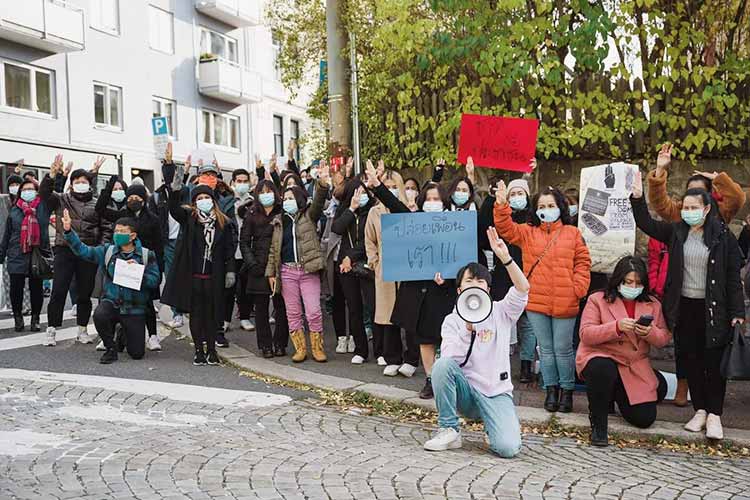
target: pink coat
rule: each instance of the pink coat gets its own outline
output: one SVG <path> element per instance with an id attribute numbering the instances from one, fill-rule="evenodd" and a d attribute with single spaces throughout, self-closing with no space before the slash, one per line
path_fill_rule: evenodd
<path id="1" fill-rule="evenodd" d="M 619 297 L 611 304 L 606 301 L 603 292 L 596 292 L 590 296 L 582 315 L 580 327 L 580 343 L 576 357 L 576 368 L 579 374 L 583 372 L 589 360 L 596 357 L 605 357 L 614 360 L 618 365 L 619 373 L 631 405 L 656 401 L 658 382 L 650 363 L 648 355 L 651 346 L 662 347 L 670 341 L 671 336 L 664 319 L 660 302 L 654 299 L 650 302 L 636 302 L 635 320 L 648 313 L 654 317 L 651 332 L 645 337 L 641 337 L 634 333 L 618 335 L 616 325 L 618 320 L 628 317 L 624 303 Z"/>

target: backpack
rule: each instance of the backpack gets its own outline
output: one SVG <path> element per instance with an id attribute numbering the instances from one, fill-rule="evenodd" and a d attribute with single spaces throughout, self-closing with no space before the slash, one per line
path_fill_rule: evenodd
<path id="1" fill-rule="evenodd" d="M 109 275 L 109 265 L 114 257 L 115 249 L 115 245 L 111 244 L 107 249 L 105 253 L 105 260 L 104 258 L 105 265 L 104 267 L 105 271 L 111 280 L 113 279 L 113 276 Z M 141 246 L 141 256 L 143 261 L 143 265 L 146 266 L 148 263 L 149 253 L 149 249 Z"/>

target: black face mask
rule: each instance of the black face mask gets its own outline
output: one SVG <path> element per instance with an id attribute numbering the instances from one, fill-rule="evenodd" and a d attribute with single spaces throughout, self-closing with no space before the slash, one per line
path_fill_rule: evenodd
<path id="1" fill-rule="evenodd" d="M 143 207 L 143 202 L 138 200 L 131 200 L 127 202 L 127 208 L 134 212 L 139 212 Z"/>

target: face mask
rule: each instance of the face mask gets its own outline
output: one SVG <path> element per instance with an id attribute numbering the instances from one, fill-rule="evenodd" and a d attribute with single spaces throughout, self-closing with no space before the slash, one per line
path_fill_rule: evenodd
<path id="1" fill-rule="evenodd" d="M 640 296 L 643 293 L 644 287 L 633 287 L 627 286 L 623 284 L 619 284 L 618 290 L 622 297 L 628 300 L 633 300 Z"/>
<path id="2" fill-rule="evenodd" d="M 218 178 L 216 176 L 207 174 L 203 174 L 199 176 L 198 184 L 208 185 L 211 189 L 215 189 L 218 182 Z"/>
<path id="3" fill-rule="evenodd" d="M 77 184 L 73 184 L 72 188 L 75 193 L 82 194 L 88 193 L 90 189 L 90 184 L 88 183 L 75 183 Z"/>
<path id="4" fill-rule="evenodd" d="M 704 219 L 703 210 L 699 209 L 693 210 L 681 210 L 681 217 L 688 225 L 693 226 L 699 225 Z"/>
<path id="5" fill-rule="evenodd" d="M 367 205 L 369 201 L 369 196 L 366 194 L 364 193 L 360 195 L 359 199 L 359 203 L 360 207 L 363 207 Z"/>
<path id="6" fill-rule="evenodd" d="M 443 203 L 439 201 L 425 201 L 423 205 L 423 212 L 439 212 L 443 211 L 444 207 Z"/>
<path id="7" fill-rule="evenodd" d="M 18 194 L 19 190 L 19 186 L 18 185 L 14 185 L 9 187 L 9 192 L 10 194 L 15 196 Z"/>
<path id="8" fill-rule="evenodd" d="M 126 245 L 130 242 L 130 234 L 118 233 L 114 233 L 113 238 L 113 243 L 119 247 Z"/>
<path id="9" fill-rule="evenodd" d="M 516 196 L 509 199 L 509 203 L 512 209 L 517 210 L 523 210 L 527 208 L 528 202 L 526 196 Z"/>
<path id="10" fill-rule="evenodd" d="M 244 195 L 248 193 L 250 189 L 250 185 L 247 183 L 239 183 L 241 184 L 236 184 L 234 188 L 237 194 L 242 195 Z"/>
<path id="11" fill-rule="evenodd" d="M 394 197 L 398 198 L 399 196 L 399 189 L 397 188 L 389 189 L 389 190 L 393 195 Z"/>
<path id="12" fill-rule="evenodd" d="M 28 203 L 33 201 L 37 196 L 37 192 L 34 190 L 25 190 L 23 191 L 22 191 L 20 196 L 22 200 Z"/>
<path id="13" fill-rule="evenodd" d="M 296 200 L 290 199 L 288 199 L 283 201 L 283 207 L 284 211 L 291 215 L 297 214 L 298 210 L 298 206 Z"/>
<path id="14" fill-rule="evenodd" d="M 318 170 L 312 170 L 310 173 L 310 174 L 313 180 L 318 178 Z"/>
<path id="15" fill-rule="evenodd" d="M 269 192 L 267 193 L 261 193 L 259 196 L 259 200 L 262 206 L 264 207 L 268 207 L 273 205 L 275 201 L 275 197 L 274 193 Z"/>
<path id="16" fill-rule="evenodd" d="M 454 202 L 457 206 L 462 206 L 466 204 L 468 202 L 469 198 L 469 194 L 470 193 L 457 191 L 453 193 L 452 198 Z"/>
<path id="17" fill-rule="evenodd" d="M 115 190 L 117 191 L 112 191 L 111 197 L 115 202 L 120 203 L 124 201 L 126 193 L 122 190 Z"/>
<path id="18" fill-rule="evenodd" d="M 139 212 L 143 207 L 143 202 L 139 200 L 133 200 L 127 202 L 127 208 L 134 212 Z"/>
<path id="19" fill-rule="evenodd" d="M 571 217 L 576 216 L 578 212 L 578 206 L 576 205 L 570 205 L 569 208 L 569 213 Z"/>
<path id="20" fill-rule="evenodd" d="M 209 198 L 204 198 L 197 201 L 196 202 L 196 207 L 202 212 L 206 214 L 210 212 L 213 207 L 213 200 Z"/>
<path id="21" fill-rule="evenodd" d="M 418 194 L 416 190 L 410 189 L 408 189 L 404 192 L 406 192 L 406 196 L 407 198 L 410 202 L 414 202 L 414 200 L 416 200 Z"/>
<path id="22" fill-rule="evenodd" d="M 554 208 L 537 209 L 536 213 L 537 217 L 543 222 L 552 223 L 558 220 L 560 216 L 560 209 L 556 207 Z"/>

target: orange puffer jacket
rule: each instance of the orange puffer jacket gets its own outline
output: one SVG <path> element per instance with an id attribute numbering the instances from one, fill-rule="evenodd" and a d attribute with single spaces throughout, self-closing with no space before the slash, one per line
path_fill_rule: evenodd
<path id="1" fill-rule="evenodd" d="M 562 231 L 534 270 L 530 279 L 530 290 L 527 310 L 558 318 L 568 318 L 578 316 L 579 302 L 587 293 L 590 283 L 591 258 L 580 231 L 575 226 L 565 225 L 559 220 L 553 223 L 543 223 L 539 226 L 514 223 L 511 217 L 511 207 L 506 203 L 494 206 L 494 219 L 496 228 L 499 234 L 506 242 L 521 247 L 523 255 L 523 269 L 528 274 L 555 234 Z"/>

